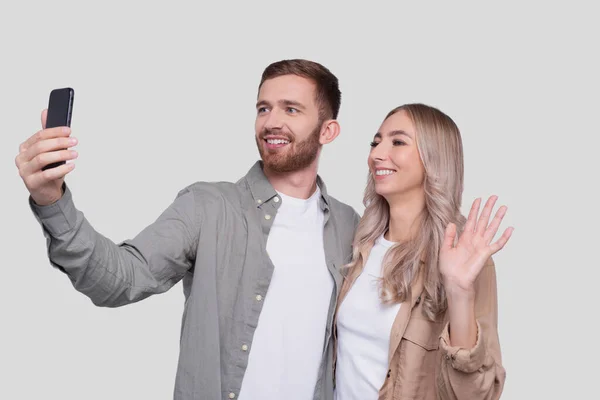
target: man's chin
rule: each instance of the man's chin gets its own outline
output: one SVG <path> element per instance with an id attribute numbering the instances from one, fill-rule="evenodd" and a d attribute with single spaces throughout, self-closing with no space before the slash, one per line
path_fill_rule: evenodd
<path id="1" fill-rule="evenodd" d="M 277 160 L 273 160 L 272 157 L 262 157 L 263 164 L 265 168 L 272 172 L 281 173 L 290 172 L 290 166 L 285 163 L 286 162 L 281 162 Z"/>

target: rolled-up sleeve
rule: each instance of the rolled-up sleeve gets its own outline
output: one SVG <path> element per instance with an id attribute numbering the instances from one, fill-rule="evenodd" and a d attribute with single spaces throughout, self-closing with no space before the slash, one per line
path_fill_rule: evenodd
<path id="1" fill-rule="evenodd" d="M 502 393 L 506 376 L 506 371 L 502 364 L 501 352 L 497 327 L 497 297 L 496 276 L 494 262 L 490 259 L 483 269 L 476 283 L 476 292 L 475 309 L 477 328 L 477 337 L 475 345 L 469 349 L 459 347 L 451 345 L 448 323 L 444 328 L 439 338 L 440 350 L 442 354 L 439 372 L 441 376 L 440 384 L 438 389 L 440 398 L 450 400 L 486 400 L 499 399 Z"/>

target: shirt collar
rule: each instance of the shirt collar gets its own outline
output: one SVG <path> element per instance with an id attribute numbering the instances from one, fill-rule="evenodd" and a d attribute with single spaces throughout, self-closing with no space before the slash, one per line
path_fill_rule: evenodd
<path id="1" fill-rule="evenodd" d="M 254 164 L 248 171 L 244 178 L 247 181 L 249 188 L 254 200 L 259 204 L 268 202 L 278 195 L 277 193 L 263 172 L 264 164 L 261 160 L 257 160 Z M 320 203 L 323 210 L 329 209 L 329 197 L 327 193 L 327 189 L 325 184 L 321 177 L 317 174 L 317 184 L 321 193 L 321 199 Z"/>

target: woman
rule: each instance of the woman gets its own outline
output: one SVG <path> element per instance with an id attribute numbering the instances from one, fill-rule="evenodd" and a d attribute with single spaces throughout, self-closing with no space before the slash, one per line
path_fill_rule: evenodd
<path id="1" fill-rule="evenodd" d="M 491 256 L 504 246 L 513 231 L 509 227 L 497 241 L 492 242 L 506 211 L 503 205 L 491 219 L 496 196 L 490 197 L 479 216 L 481 199 L 476 199 L 466 220 L 460 212 L 463 183 L 463 156 L 460 132 L 451 118 L 435 108 L 421 104 L 408 104 L 394 109 L 387 115 L 373 141 L 368 163 L 370 172 L 364 198 L 365 210 L 355 236 L 353 254 L 340 295 L 336 320 L 336 400 L 403 399 L 499 399 L 505 379 L 497 330 L 497 304 L 495 268 Z"/>

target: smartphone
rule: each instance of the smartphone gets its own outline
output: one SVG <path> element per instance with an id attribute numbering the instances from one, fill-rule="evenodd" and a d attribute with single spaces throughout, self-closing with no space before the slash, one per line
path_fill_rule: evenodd
<path id="1" fill-rule="evenodd" d="M 73 108 L 74 94 L 74 89 L 66 87 L 68 88 L 61 88 L 52 90 L 50 94 L 46 122 L 46 128 L 51 128 L 63 126 L 71 127 L 71 121 Z M 41 169 L 44 170 L 57 167 L 66 163 L 64 160 L 46 165 Z"/>

